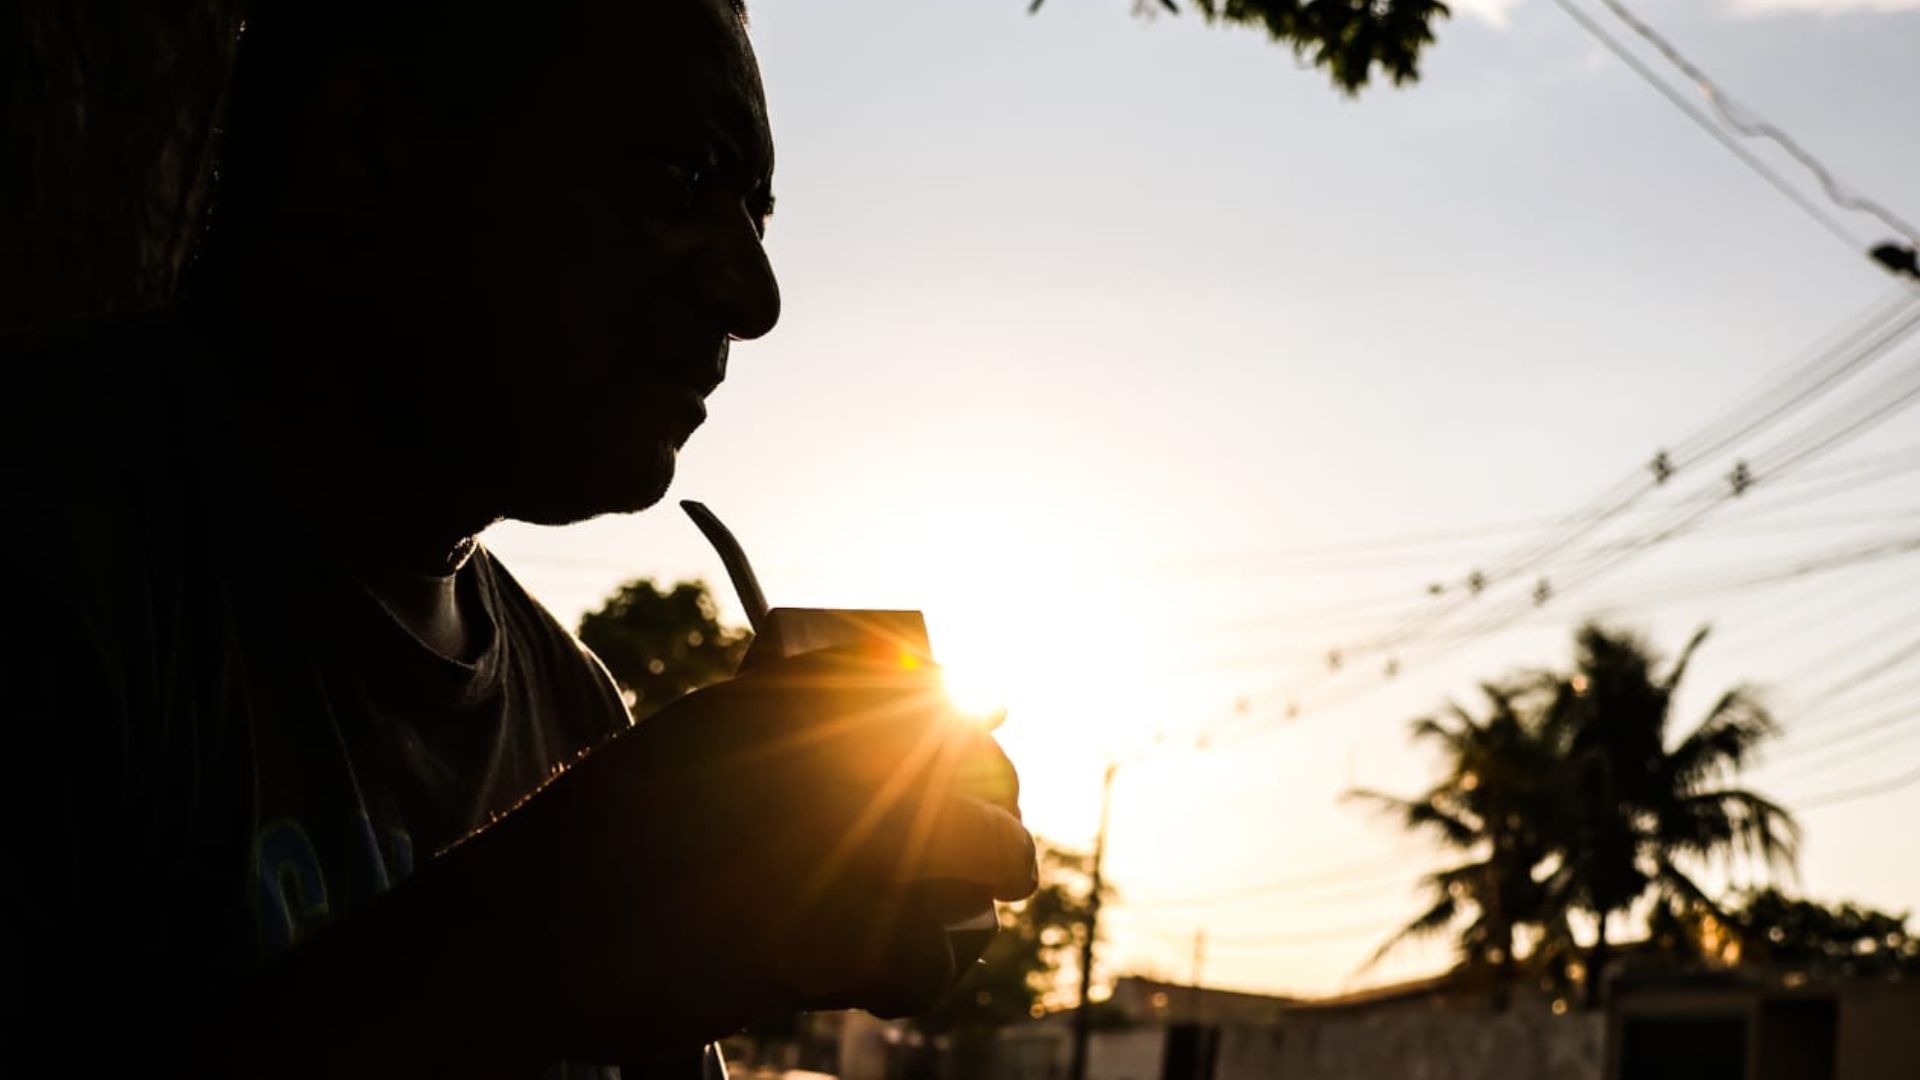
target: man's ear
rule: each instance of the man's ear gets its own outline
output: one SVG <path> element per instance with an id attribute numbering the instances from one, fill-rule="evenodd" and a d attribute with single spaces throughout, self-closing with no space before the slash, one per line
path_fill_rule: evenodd
<path id="1" fill-rule="evenodd" d="M 383 61 L 371 54 L 355 52 L 330 63 L 315 81 L 300 118 L 304 132 L 286 187 L 286 212 L 312 230 L 326 230 L 328 240 L 361 243 L 380 233 L 385 223 L 395 166 L 392 160 L 392 140 L 387 136 L 391 81 Z"/>

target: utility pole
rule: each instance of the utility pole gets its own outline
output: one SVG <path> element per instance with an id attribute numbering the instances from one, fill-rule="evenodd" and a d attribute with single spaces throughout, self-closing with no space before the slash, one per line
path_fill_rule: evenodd
<path id="1" fill-rule="evenodd" d="M 1202 974 L 1205 952 L 1206 931 L 1202 928 L 1195 931 L 1193 947 L 1190 1004 L 1190 1020 L 1196 1023 L 1203 1022 L 1203 1001 Z"/>
<path id="2" fill-rule="evenodd" d="M 1090 990 L 1102 889 L 1102 868 L 1107 837 L 1112 787 L 1118 764 L 1110 760 L 1103 775 L 1099 821 L 1094 845 L 1086 930 L 1081 950 L 1078 1006 L 1074 1018 L 1072 1053 L 1068 1080 L 1085 1080 L 1091 1027 L 1091 1011 Z"/>

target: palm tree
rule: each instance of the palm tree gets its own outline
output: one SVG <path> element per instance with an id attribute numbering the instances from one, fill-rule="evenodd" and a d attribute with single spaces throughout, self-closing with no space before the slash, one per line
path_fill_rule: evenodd
<path id="1" fill-rule="evenodd" d="M 1379 948 L 1375 961 L 1407 941 L 1444 932 L 1466 920 L 1457 932 L 1462 974 L 1488 980 L 1496 1007 L 1503 1007 L 1514 966 L 1515 928 L 1559 922 L 1545 906 L 1548 896 L 1533 872 L 1552 852 L 1551 837 L 1541 826 L 1558 819 L 1551 809 L 1555 754 L 1536 701 L 1541 684 L 1481 686 L 1489 708 L 1482 718 L 1453 703 L 1438 716 L 1416 719 L 1410 734 L 1415 741 L 1435 743 L 1446 756 L 1446 775 L 1422 795 L 1409 799 L 1364 789 L 1348 794 L 1387 810 L 1411 832 L 1426 833 L 1459 855 L 1457 863 L 1423 879 L 1429 907 Z"/>
<path id="2" fill-rule="evenodd" d="M 1596 1005 L 1610 953 L 1609 920 L 1648 898 L 1670 910 L 1693 910 L 1725 916 L 1692 876 L 1699 869 L 1745 861 L 1768 874 L 1792 869 L 1798 831 L 1790 814 L 1774 802 L 1734 783 L 1759 746 L 1779 731 L 1770 714 L 1747 686 L 1725 690 L 1690 733 L 1669 745 L 1674 695 L 1708 630 L 1700 629 L 1663 674 L 1651 649 L 1636 636 L 1590 624 L 1577 630 L 1574 671 L 1557 679 L 1541 728 L 1560 756 L 1558 819 L 1550 827 L 1561 857 L 1544 884 L 1561 902 L 1594 916 L 1598 930 L 1586 964 L 1587 1003 Z"/>

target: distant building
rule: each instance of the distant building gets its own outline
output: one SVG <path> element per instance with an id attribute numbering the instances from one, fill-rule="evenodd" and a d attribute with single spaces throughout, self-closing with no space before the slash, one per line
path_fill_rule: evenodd
<path id="1" fill-rule="evenodd" d="M 1501 1009 L 1486 994 L 1445 977 L 1426 978 L 1327 998 L 1306 1000 L 1123 977 L 1115 985 L 1090 1044 L 1088 1080 L 1771 1080 L 1920 1080 L 1920 981 L 1872 980 L 1817 982 L 1790 975 L 1744 971 L 1686 974 L 1626 969 L 1611 983 L 1609 1006 L 1599 1011 L 1578 1010 L 1546 993 L 1515 986 Z M 839 1080 L 903 1080 L 934 1049 L 907 1027 L 851 1013 L 831 1026 L 839 1041 Z M 1071 1050 L 1071 1012 L 1002 1030 L 985 1075 L 993 1080 L 1064 1080 Z"/>
<path id="2" fill-rule="evenodd" d="M 1901 980 L 1812 981 L 1791 975 L 1738 972 L 1622 976 L 1613 983 L 1604 1077 L 1611 1080 L 1910 1080 L 1920 1076 L 1920 982 Z"/>
<path id="3" fill-rule="evenodd" d="M 1122 976 L 1115 982 L 1108 1006 L 1132 1023 L 1264 1024 L 1277 1022 L 1287 1009 L 1301 1002 L 1295 998 L 1166 982 L 1135 976 Z"/>

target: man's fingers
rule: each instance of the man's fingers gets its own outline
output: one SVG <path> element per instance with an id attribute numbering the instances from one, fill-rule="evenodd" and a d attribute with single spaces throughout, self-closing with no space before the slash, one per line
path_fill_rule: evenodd
<path id="1" fill-rule="evenodd" d="M 1038 885 L 1034 840 L 1018 818 L 1002 807 L 975 797 L 963 795 L 925 800 L 891 815 L 876 829 L 872 842 L 864 847 L 863 869 L 882 880 L 900 884 L 938 880 L 962 881 L 978 885 L 999 900 L 1018 900 L 1030 895 Z"/>
<path id="2" fill-rule="evenodd" d="M 1003 748 L 985 730 L 973 729 L 964 734 L 965 748 L 955 773 L 955 787 L 958 792 L 987 800 L 1010 812 L 1016 817 L 1020 816 L 1018 774 Z"/>
<path id="3" fill-rule="evenodd" d="M 939 921 L 904 891 L 843 886 L 823 894 L 773 947 L 793 973 L 788 980 L 808 1011 L 859 1007 L 885 1017 L 904 1016 L 923 1011 L 947 992 L 957 976 L 953 954 Z"/>

